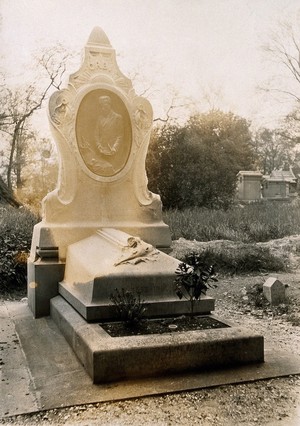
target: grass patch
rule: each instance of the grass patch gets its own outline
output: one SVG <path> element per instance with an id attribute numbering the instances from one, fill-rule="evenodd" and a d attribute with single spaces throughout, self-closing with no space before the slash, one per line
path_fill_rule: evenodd
<path id="1" fill-rule="evenodd" d="M 228 247 L 222 247 L 214 249 L 208 248 L 197 253 L 199 256 L 202 263 L 210 265 L 211 264 L 215 265 L 215 268 L 218 273 L 234 275 L 235 274 L 242 274 L 258 272 L 258 273 L 267 272 L 273 272 L 286 271 L 287 267 L 284 259 L 278 257 L 272 254 L 268 247 L 260 247 L 254 244 L 247 244 L 239 243 L 234 246 Z M 186 253 L 182 253 L 179 260 L 185 261 Z"/>
<path id="2" fill-rule="evenodd" d="M 222 239 L 234 241 L 250 242 L 263 242 L 291 235 L 300 234 L 300 207 L 299 202 L 295 202 L 291 203 L 264 201 L 243 206 L 237 205 L 226 211 L 220 210 L 211 210 L 203 208 L 192 208 L 181 210 L 169 210 L 164 212 L 164 220 L 170 227 L 172 239 L 176 240 L 182 237 L 189 240 L 210 241 Z"/>
<path id="3" fill-rule="evenodd" d="M 19 209 L 9 208 L 1 208 L 0 211 L 0 293 L 5 294 L 14 290 L 18 290 L 26 288 L 27 270 L 27 260 L 30 249 L 32 236 L 33 227 L 39 218 L 24 208 Z"/>

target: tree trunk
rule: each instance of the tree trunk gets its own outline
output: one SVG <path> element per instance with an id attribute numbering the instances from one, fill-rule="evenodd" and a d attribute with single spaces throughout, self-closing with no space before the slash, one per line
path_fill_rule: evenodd
<path id="1" fill-rule="evenodd" d="M 9 161 L 7 171 L 7 184 L 9 191 L 12 191 L 12 176 L 14 157 L 19 132 L 20 126 L 20 121 L 16 123 L 12 139 L 11 149 L 10 152 Z"/>
<path id="2" fill-rule="evenodd" d="M 16 167 L 16 184 L 17 190 L 21 189 L 23 185 L 21 176 L 22 174 L 23 160 L 22 155 L 24 150 L 23 147 L 23 131 L 24 123 L 23 121 L 22 125 L 19 130 L 17 139 L 16 144 L 16 159 L 15 163 Z"/>

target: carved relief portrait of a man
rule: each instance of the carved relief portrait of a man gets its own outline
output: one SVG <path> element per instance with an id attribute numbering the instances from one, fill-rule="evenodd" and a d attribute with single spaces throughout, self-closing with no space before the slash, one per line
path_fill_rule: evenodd
<path id="1" fill-rule="evenodd" d="M 76 125 L 76 133 L 78 146 L 81 156 L 89 170 L 100 176 L 112 176 L 119 172 L 125 165 L 130 152 L 131 142 L 131 128 L 129 116 L 126 107 L 118 96 L 111 92 L 99 89 L 91 92 L 83 99 L 78 110 Z"/>
<path id="2" fill-rule="evenodd" d="M 95 135 L 97 148 L 102 155 L 108 156 L 112 156 L 116 153 L 123 141 L 124 137 L 124 130 L 123 119 L 121 115 L 116 113 L 112 108 L 112 104 L 110 96 L 100 96 L 99 99 L 100 111 L 100 115 L 97 122 Z"/>

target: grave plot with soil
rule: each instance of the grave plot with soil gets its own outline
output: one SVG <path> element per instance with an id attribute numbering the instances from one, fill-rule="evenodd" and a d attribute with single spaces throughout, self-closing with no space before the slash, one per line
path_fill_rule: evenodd
<path id="1" fill-rule="evenodd" d="M 99 325 L 112 337 L 121 337 L 138 335 L 161 334 L 173 332 L 181 332 L 198 330 L 202 330 L 222 328 L 227 328 L 229 325 L 218 320 L 211 316 L 196 316 L 192 317 L 183 315 L 183 316 L 172 318 L 165 318 L 149 319 L 143 320 L 139 323 L 135 324 L 128 324 L 124 322 L 114 322 L 100 323 Z"/>

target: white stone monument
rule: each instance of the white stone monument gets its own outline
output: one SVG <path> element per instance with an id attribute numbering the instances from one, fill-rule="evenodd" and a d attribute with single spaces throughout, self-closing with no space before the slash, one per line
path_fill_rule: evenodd
<path id="1" fill-rule="evenodd" d="M 153 318 L 192 313 L 190 300 L 180 300 L 175 293 L 174 278 L 179 261 L 162 251 L 170 246 L 171 240 L 168 226 L 162 220 L 160 197 L 148 191 L 145 167 L 145 160 L 152 124 L 152 109 L 148 101 L 136 95 L 129 80 L 121 73 L 116 63 L 115 53 L 101 28 L 94 28 L 86 46 L 84 61 L 79 71 L 71 76 L 67 88 L 52 94 L 49 105 L 50 125 L 60 153 L 60 170 L 57 189 L 48 195 L 43 202 L 43 221 L 34 228 L 30 259 L 28 263 L 28 303 L 35 317 L 50 315 L 69 343 L 95 383 L 132 378 L 232 365 L 263 360 L 263 336 L 251 335 L 239 329 L 209 330 L 190 331 L 174 334 L 170 329 L 165 335 L 112 337 L 97 322 L 116 319 L 116 306 L 110 301 L 115 289 L 139 293 L 142 301 L 146 302 L 146 316 Z M 205 296 L 194 302 L 193 313 L 208 314 L 214 309 L 214 299 Z"/>
<path id="2" fill-rule="evenodd" d="M 43 202 L 43 219 L 34 229 L 30 258 L 28 262 L 28 292 L 29 306 L 36 317 L 49 314 L 50 299 L 61 291 L 68 300 L 78 306 L 74 299 L 74 295 L 81 301 L 83 312 L 92 304 L 95 312 L 99 310 L 95 304 L 101 303 L 101 294 L 108 304 L 108 291 L 102 293 L 95 289 L 94 285 L 104 273 L 116 278 L 109 281 L 115 283 L 119 276 L 119 284 L 124 281 L 121 275 L 131 275 L 130 282 L 149 274 L 146 267 L 137 267 L 129 273 L 120 265 L 116 274 L 114 263 L 124 248 L 124 242 L 132 237 L 153 248 L 165 251 L 171 246 L 170 228 L 162 221 L 162 209 L 160 197 L 148 190 L 145 162 L 152 126 L 153 117 L 152 108 L 148 100 L 136 95 L 130 80 L 123 75 L 117 65 L 115 52 L 103 30 L 97 27 L 92 32 L 85 48 L 85 56 L 80 70 L 70 76 L 67 88 L 54 93 L 49 100 L 49 116 L 50 126 L 58 148 L 60 164 L 57 188 L 46 196 Z M 153 274 L 165 277 L 165 295 L 174 300 L 172 282 L 178 261 L 172 258 L 166 259 L 160 250 Z M 161 285 L 157 282 L 157 289 L 148 293 L 156 300 L 160 297 Z M 68 264 L 82 266 L 72 271 Z M 82 277 L 79 294 L 76 283 Z M 170 266 L 163 271 L 166 264 Z"/>
<path id="3" fill-rule="evenodd" d="M 49 103 L 49 117 L 51 129 L 56 142 L 60 156 L 60 171 L 57 189 L 47 195 L 43 202 L 43 221 L 35 228 L 33 252 L 36 246 L 43 248 L 57 246 L 59 259 L 65 260 L 67 246 L 87 236 L 99 228 L 108 227 L 118 228 L 130 234 L 137 234 L 144 240 L 160 248 L 169 247 L 171 242 L 169 228 L 162 221 L 160 197 L 147 189 L 147 179 L 145 171 L 145 161 L 152 125 L 152 108 L 148 100 L 136 95 L 130 80 L 123 75 L 117 65 L 115 52 L 104 32 L 99 28 L 95 28 L 92 32 L 85 48 L 85 58 L 79 71 L 70 76 L 68 87 L 53 94 Z"/>
<path id="4" fill-rule="evenodd" d="M 58 148 L 60 165 L 57 188 L 46 196 L 43 202 L 43 219 L 34 229 L 30 258 L 28 264 L 28 286 L 29 304 L 37 316 L 47 313 L 48 309 L 35 302 L 41 297 L 47 299 L 57 293 L 57 282 L 63 277 L 67 246 L 91 235 L 97 230 L 108 227 L 121 230 L 136 236 L 160 249 L 168 249 L 171 242 L 169 228 L 162 220 L 161 198 L 148 190 L 145 168 L 145 161 L 152 125 L 152 108 L 148 100 L 136 95 L 130 80 L 121 73 L 116 62 L 116 55 L 105 33 L 97 26 L 92 32 L 85 48 L 85 56 L 80 70 L 70 76 L 67 88 L 56 92 L 51 96 L 49 103 L 49 118 L 51 130 Z"/>

